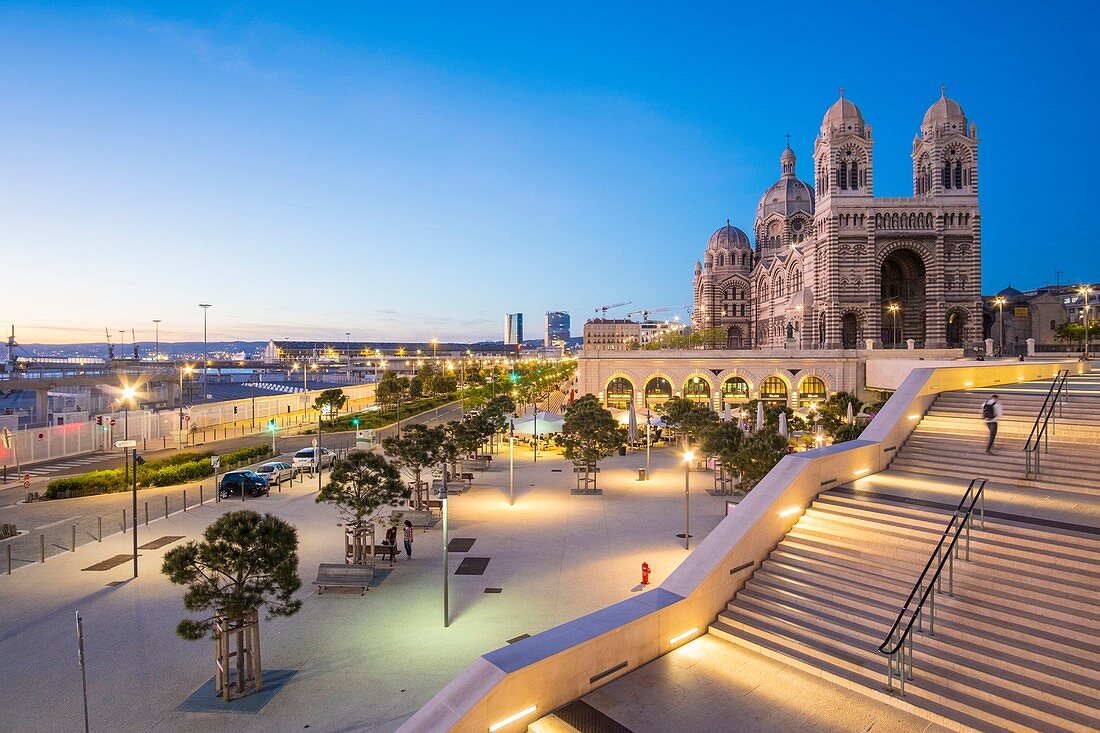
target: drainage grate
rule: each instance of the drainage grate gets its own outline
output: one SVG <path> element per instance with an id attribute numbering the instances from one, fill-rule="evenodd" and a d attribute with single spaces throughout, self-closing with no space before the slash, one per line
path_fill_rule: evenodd
<path id="1" fill-rule="evenodd" d="M 571 489 L 570 492 L 571 495 L 587 495 L 598 496 L 603 494 L 602 489 L 591 489 L 587 490 L 581 489 Z"/>
<path id="2" fill-rule="evenodd" d="M 93 565 L 83 569 L 83 571 L 104 571 L 109 570 L 124 564 L 133 560 L 133 554 L 118 554 Z"/>
<path id="3" fill-rule="evenodd" d="M 507 644 L 512 644 L 527 638 L 530 638 L 530 634 L 525 633 L 513 638 L 506 641 Z"/>
<path id="4" fill-rule="evenodd" d="M 452 538 L 448 544 L 448 552 L 459 553 L 469 552 L 475 542 L 475 538 Z"/>
<path id="5" fill-rule="evenodd" d="M 582 700 L 577 700 L 553 712 L 555 716 L 581 733 L 632 733 L 632 731 L 608 716 L 596 708 Z"/>
<path id="6" fill-rule="evenodd" d="M 483 575 L 491 558 L 475 557 L 468 557 L 463 560 L 455 571 L 454 575 Z"/>
<path id="7" fill-rule="evenodd" d="M 496 587 L 488 587 L 484 589 L 484 593 L 489 594 L 498 594 L 502 593 L 502 588 Z"/>
<path id="8" fill-rule="evenodd" d="M 161 548 L 167 545 L 184 538 L 184 536 L 163 536 L 139 546 L 139 549 L 146 550 L 153 550 Z"/>

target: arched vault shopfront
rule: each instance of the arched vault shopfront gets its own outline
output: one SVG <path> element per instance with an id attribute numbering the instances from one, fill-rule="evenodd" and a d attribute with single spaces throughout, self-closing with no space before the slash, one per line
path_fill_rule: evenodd
<path id="1" fill-rule="evenodd" d="M 777 376 L 770 376 L 763 380 L 760 387 L 760 400 L 766 403 L 773 404 L 787 404 L 788 400 L 788 390 L 787 383 L 781 378 Z"/>
<path id="2" fill-rule="evenodd" d="M 644 392 L 644 402 L 643 407 L 656 408 L 672 397 L 672 387 L 670 382 L 663 377 L 652 377 L 646 384 Z"/>
<path id="3" fill-rule="evenodd" d="M 726 406 L 731 406 L 735 407 L 743 404 L 749 401 L 750 397 L 750 390 L 748 382 L 742 377 L 735 376 L 726 379 L 722 384 L 721 393 L 722 401 L 721 408 L 724 410 Z"/>
<path id="4" fill-rule="evenodd" d="M 605 393 L 605 406 L 618 409 L 627 409 L 630 401 L 634 399 L 634 388 L 632 383 L 624 377 L 616 377 L 609 382 Z"/>
<path id="5" fill-rule="evenodd" d="M 711 403 L 711 387 L 707 380 L 700 376 L 696 375 L 687 379 L 683 386 L 683 398 L 691 402 L 709 407 Z"/>

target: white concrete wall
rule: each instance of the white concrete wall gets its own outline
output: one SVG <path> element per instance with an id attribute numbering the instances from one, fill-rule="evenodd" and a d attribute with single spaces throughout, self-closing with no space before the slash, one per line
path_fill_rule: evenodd
<path id="1" fill-rule="evenodd" d="M 532 721 L 702 634 L 820 492 L 884 469 L 939 392 L 1050 378 L 1062 367 L 1079 374 L 1088 370 L 1085 364 L 1073 361 L 1056 363 L 968 363 L 961 366 L 913 369 L 858 441 L 785 457 L 754 490 L 720 523 L 658 588 L 480 657 L 399 729 L 407 733 L 483 733 L 490 726 L 534 705 L 537 710 L 499 730 L 505 733 L 523 732 Z M 590 678 L 623 662 L 628 666 L 592 684 Z M 691 631 L 674 645 L 670 640 Z"/>

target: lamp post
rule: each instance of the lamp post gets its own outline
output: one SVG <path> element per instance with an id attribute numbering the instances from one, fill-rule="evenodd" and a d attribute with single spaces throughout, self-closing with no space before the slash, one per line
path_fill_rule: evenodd
<path id="1" fill-rule="evenodd" d="M 1006 302 L 1006 298 L 1002 296 L 999 296 L 994 299 L 993 303 L 999 308 L 1000 332 L 1000 351 L 1002 356 L 1004 355 L 1005 345 L 1005 326 L 1003 308 Z"/>
<path id="2" fill-rule="evenodd" d="M 431 341 L 433 352 L 433 360 L 437 358 L 437 351 L 438 339 L 433 337 Z"/>
<path id="3" fill-rule="evenodd" d="M 887 309 L 892 315 L 893 319 L 893 335 L 892 344 L 893 348 L 897 348 L 898 342 L 898 331 L 897 314 L 900 309 L 900 305 L 896 303 L 891 303 Z"/>
<path id="4" fill-rule="evenodd" d="M 690 514 L 689 490 L 690 488 L 690 471 L 691 463 L 694 459 L 694 453 L 689 450 L 684 453 L 685 477 L 685 521 L 684 540 L 685 550 L 689 550 L 690 532 L 689 534 Z"/>
<path id="5" fill-rule="evenodd" d="M 185 371 L 189 376 L 193 371 L 193 365 L 185 364 L 179 368 L 179 397 L 178 412 L 179 422 L 178 445 L 178 449 L 182 451 L 183 443 L 183 378 Z"/>
<path id="6" fill-rule="evenodd" d="M 124 436 L 123 440 L 129 440 L 128 420 L 129 410 L 129 404 L 135 393 L 132 387 L 127 386 L 123 390 L 119 399 L 119 404 L 123 407 L 124 415 Z M 129 483 L 130 477 L 130 471 L 129 454 L 124 447 L 125 471 L 125 478 L 127 483 Z M 136 465 L 134 468 L 136 474 Z"/>
<path id="7" fill-rule="evenodd" d="M 1091 287 L 1086 285 L 1080 287 L 1078 291 L 1083 297 L 1084 301 L 1083 308 L 1083 312 L 1085 332 L 1085 336 L 1084 357 L 1087 362 L 1089 359 L 1089 297 L 1091 293 Z"/>
<path id="8" fill-rule="evenodd" d="M 352 356 L 350 344 L 350 332 L 345 332 L 347 343 L 348 375 L 348 383 L 351 384 L 352 380 L 351 374 L 352 368 Z"/>
<path id="9" fill-rule="evenodd" d="M 207 388 L 208 359 L 207 340 L 207 311 L 213 305 L 200 303 L 199 306 L 203 312 L 204 355 L 203 364 L 203 400 L 204 402 L 208 393 Z"/>
<path id="10" fill-rule="evenodd" d="M 159 362 L 160 358 L 159 349 L 159 323 L 163 321 L 160 319 L 153 319 L 153 323 L 155 324 L 155 349 L 154 360 Z"/>
<path id="11" fill-rule="evenodd" d="M 514 505 L 514 420 L 509 420 L 509 487 L 510 505 Z"/>

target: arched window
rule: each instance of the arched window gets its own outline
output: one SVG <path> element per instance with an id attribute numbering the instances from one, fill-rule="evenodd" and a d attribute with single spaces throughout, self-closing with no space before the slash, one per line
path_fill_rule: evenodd
<path id="1" fill-rule="evenodd" d="M 780 378 L 776 376 L 771 376 L 762 381 L 760 388 L 760 400 L 765 402 L 776 403 L 786 403 L 787 399 L 787 387 L 785 382 Z"/>
<path id="2" fill-rule="evenodd" d="M 942 184 L 944 189 L 951 189 L 951 163 L 945 163 L 943 168 L 942 175 Z"/>
<path id="3" fill-rule="evenodd" d="M 826 397 L 826 388 L 824 382 L 819 378 L 815 376 L 806 376 L 801 381 L 799 385 L 799 407 L 804 407 L 824 401 Z"/>
<path id="4" fill-rule="evenodd" d="M 839 167 L 839 183 L 838 183 L 840 190 L 847 190 L 848 186 L 847 167 L 846 163 L 841 163 Z"/>
<path id="5" fill-rule="evenodd" d="M 859 188 L 858 168 L 858 164 L 856 161 L 852 161 L 851 165 L 850 182 L 850 186 L 853 190 Z"/>
<path id="6" fill-rule="evenodd" d="M 605 393 L 605 400 L 606 406 L 619 409 L 627 409 L 634 396 L 634 388 L 630 381 L 623 377 L 616 377 L 609 382 Z"/>
<path id="7" fill-rule="evenodd" d="M 954 189 L 963 189 L 962 174 L 962 162 L 956 162 L 954 168 Z"/>
<path id="8" fill-rule="evenodd" d="M 672 397 L 672 389 L 671 384 L 668 380 L 661 377 L 654 377 L 647 382 L 644 394 L 644 406 L 650 408 L 654 408 L 659 406 Z"/>
<path id="9" fill-rule="evenodd" d="M 709 383 L 703 377 L 695 376 L 688 379 L 683 386 L 683 398 L 696 404 L 709 405 L 711 391 Z"/>
<path id="10" fill-rule="evenodd" d="M 724 266 L 725 262 L 723 253 L 719 253 L 718 258 L 718 263 L 717 261 L 718 266 Z"/>
<path id="11" fill-rule="evenodd" d="M 777 274 L 774 280 L 774 297 L 778 298 L 784 296 L 783 284 L 783 280 L 781 276 Z"/>
<path id="12" fill-rule="evenodd" d="M 749 387 L 747 381 L 740 377 L 731 377 L 724 382 L 722 386 L 721 393 L 723 409 L 728 405 L 736 405 L 746 403 L 749 399 Z"/>

